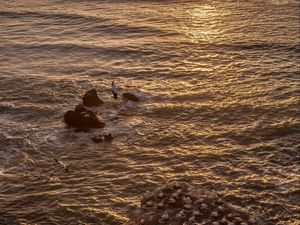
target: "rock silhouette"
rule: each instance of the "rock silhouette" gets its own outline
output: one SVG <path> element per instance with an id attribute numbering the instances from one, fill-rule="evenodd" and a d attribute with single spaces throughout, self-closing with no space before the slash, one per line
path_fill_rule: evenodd
<path id="1" fill-rule="evenodd" d="M 122 95 L 124 99 L 136 102 L 139 102 L 140 100 L 137 96 L 131 93 L 127 92 L 123 93 Z"/>
<path id="2" fill-rule="evenodd" d="M 86 109 L 85 107 L 81 105 L 77 105 L 74 112 L 71 110 L 66 112 L 64 116 L 64 120 L 67 125 L 85 130 L 87 128 L 103 128 L 105 125 L 106 124 L 102 121 L 100 119 L 95 113 L 90 110 Z"/>
<path id="3" fill-rule="evenodd" d="M 82 99 L 83 99 L 83 105 L 86 106 L 99 106 L 104 103 L 103 102 L 98 96 L 97 93 L 98 92 L 94 89 L 90 89 L 92 90 L 87 91 L 84 95 Z"/>

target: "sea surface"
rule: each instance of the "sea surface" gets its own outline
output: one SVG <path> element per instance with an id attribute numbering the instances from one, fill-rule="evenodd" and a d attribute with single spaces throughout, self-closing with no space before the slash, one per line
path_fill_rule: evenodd
<path id="1" fill-rule="evenodd" d="M 137 208 L 142 194 L 169 180 L 183 180 L 198 187 L 216 191 L 225 196 L 226 200 L 258 213 L 267 220 L 266 224 L 300 225 L 299 151 L 300 147 L 299 71 L 300 51 L 299 36 L 300 2 L 291 0 L 214 1 L 203 0 L 193 1 L 35 0 L 0 0 L 0 225 L 81 224 L 120 225 L 127 221 L 131 211 Z M 81 103 L 81 98 L 86 91 L 96 88 L 105 105 L 93 109 L 106 123 L 106 128 L 91 130 L 87 133 L 75 132 L 73 128 L 67 128 L 63 121 L 63 114 Z M 139 103 L 125 102 L 121 97 L 115 102 L 109 87 L 114 79 L 121 92 L 135 93 L 143 101 Z M 112 143 L 93 144 L 90 137 L 102 133 L 111 133 L 116 137 Z M 54 161 L 55 158 L 71 166 L 68 173 Z"/>

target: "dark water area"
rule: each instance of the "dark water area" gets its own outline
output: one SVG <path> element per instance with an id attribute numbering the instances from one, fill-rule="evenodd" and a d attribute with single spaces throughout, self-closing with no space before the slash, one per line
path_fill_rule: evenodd
<path id="1" fill-rule="evenodd" d="M 299 37 L 300 1 L 277 0 L 231 1 L 110 1 L 13 0 L 0 1 L 0 224 L 83 224 L 120 225 L 126 222 L 131 211 L 138 207 L 141 194 L 168 180 L 183 180 L 197 186 L 216 191 L 224 196 L 228 201 L 260 213 L 269 224 L 298 225 L 300 220 L 299 152 L 300 142 L 299 73 L 300 49 Z M 67 128 L 63 122 L 63 114 L 81 102 L 81 96 L 90 88 L 95 88 L 105 105 L 93 109 L 107 122 L 105 129 L 93 129 L 86 133 L 79 133 Z M 110 91 L 111 80 L 116 80 L 121 92 L 129 91 L 143 99 L 140 103 L 126 103 L 120 98 L 115 103 Z M 113 142 L 96 144 L 91 141 L 91 137 L 100 133 L 111 133 L 117 137 Z M 54 157 L 70 165 L 70 173 L 66 172 L 54 162 Z"/>

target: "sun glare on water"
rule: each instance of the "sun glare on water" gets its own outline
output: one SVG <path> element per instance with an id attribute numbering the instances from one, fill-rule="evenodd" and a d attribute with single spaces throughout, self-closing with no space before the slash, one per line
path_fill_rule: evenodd
<path id="1" fill-rule="evenodd" d="M 222 12 L 212 6 L 208 5 L 203 5 L 201 6 L 195 6 L 194 8 L 190 8 L 185 11 L 185 17 L 182 21 L 181 28 L 181 33 L 185 36 L 186 40 L 194 43 L 201 42 L 213 42 L 216 37 L 219 36 L 222 31 L 218 29 L 217 25 L 222 19 Z"/>

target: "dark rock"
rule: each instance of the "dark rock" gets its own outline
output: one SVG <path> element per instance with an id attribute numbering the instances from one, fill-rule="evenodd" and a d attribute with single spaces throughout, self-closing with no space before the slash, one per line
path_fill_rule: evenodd
<path id="1" fill-rule="evenodd" d="M 86 109 L 84 106 L 80 105 L 77 105 L 74 112 L 70 110 L 65 113 L 64 118 L 65 123 L 69 125 L 70 126 L 82 129 L 84 130 L 90 128 L 103 128 L 105 125 L 105 123 L 99 119 L 95 113 L 90 110 Z"/>
<path id="2" fill-rule="evenodd" d="M 83 97 L 82 100 L 83 98 L 83 105 L 86 106 L 98 106 L 104 103 L 103 102 L 99 97 L 98 98 L 97 91 L 94 89 L 90 89 L 92 90 L 87 91 Z"/>
<path id="3" fill-rule="evenodd" d="M 141 100 L 135 95 L 131 93 L 125 92 L 127 93 L 124 93 L 122 94 L 123 98 L 124 98 L 131 101 L 138 102 Z"/>
<path id="4" fill-rule="evenodd" d="M 93 136 L 91 139 L 92 141 L 96 143 L 101 143 L 102 141 L 102 135 L 100 134 L 101 135 Z"/>

